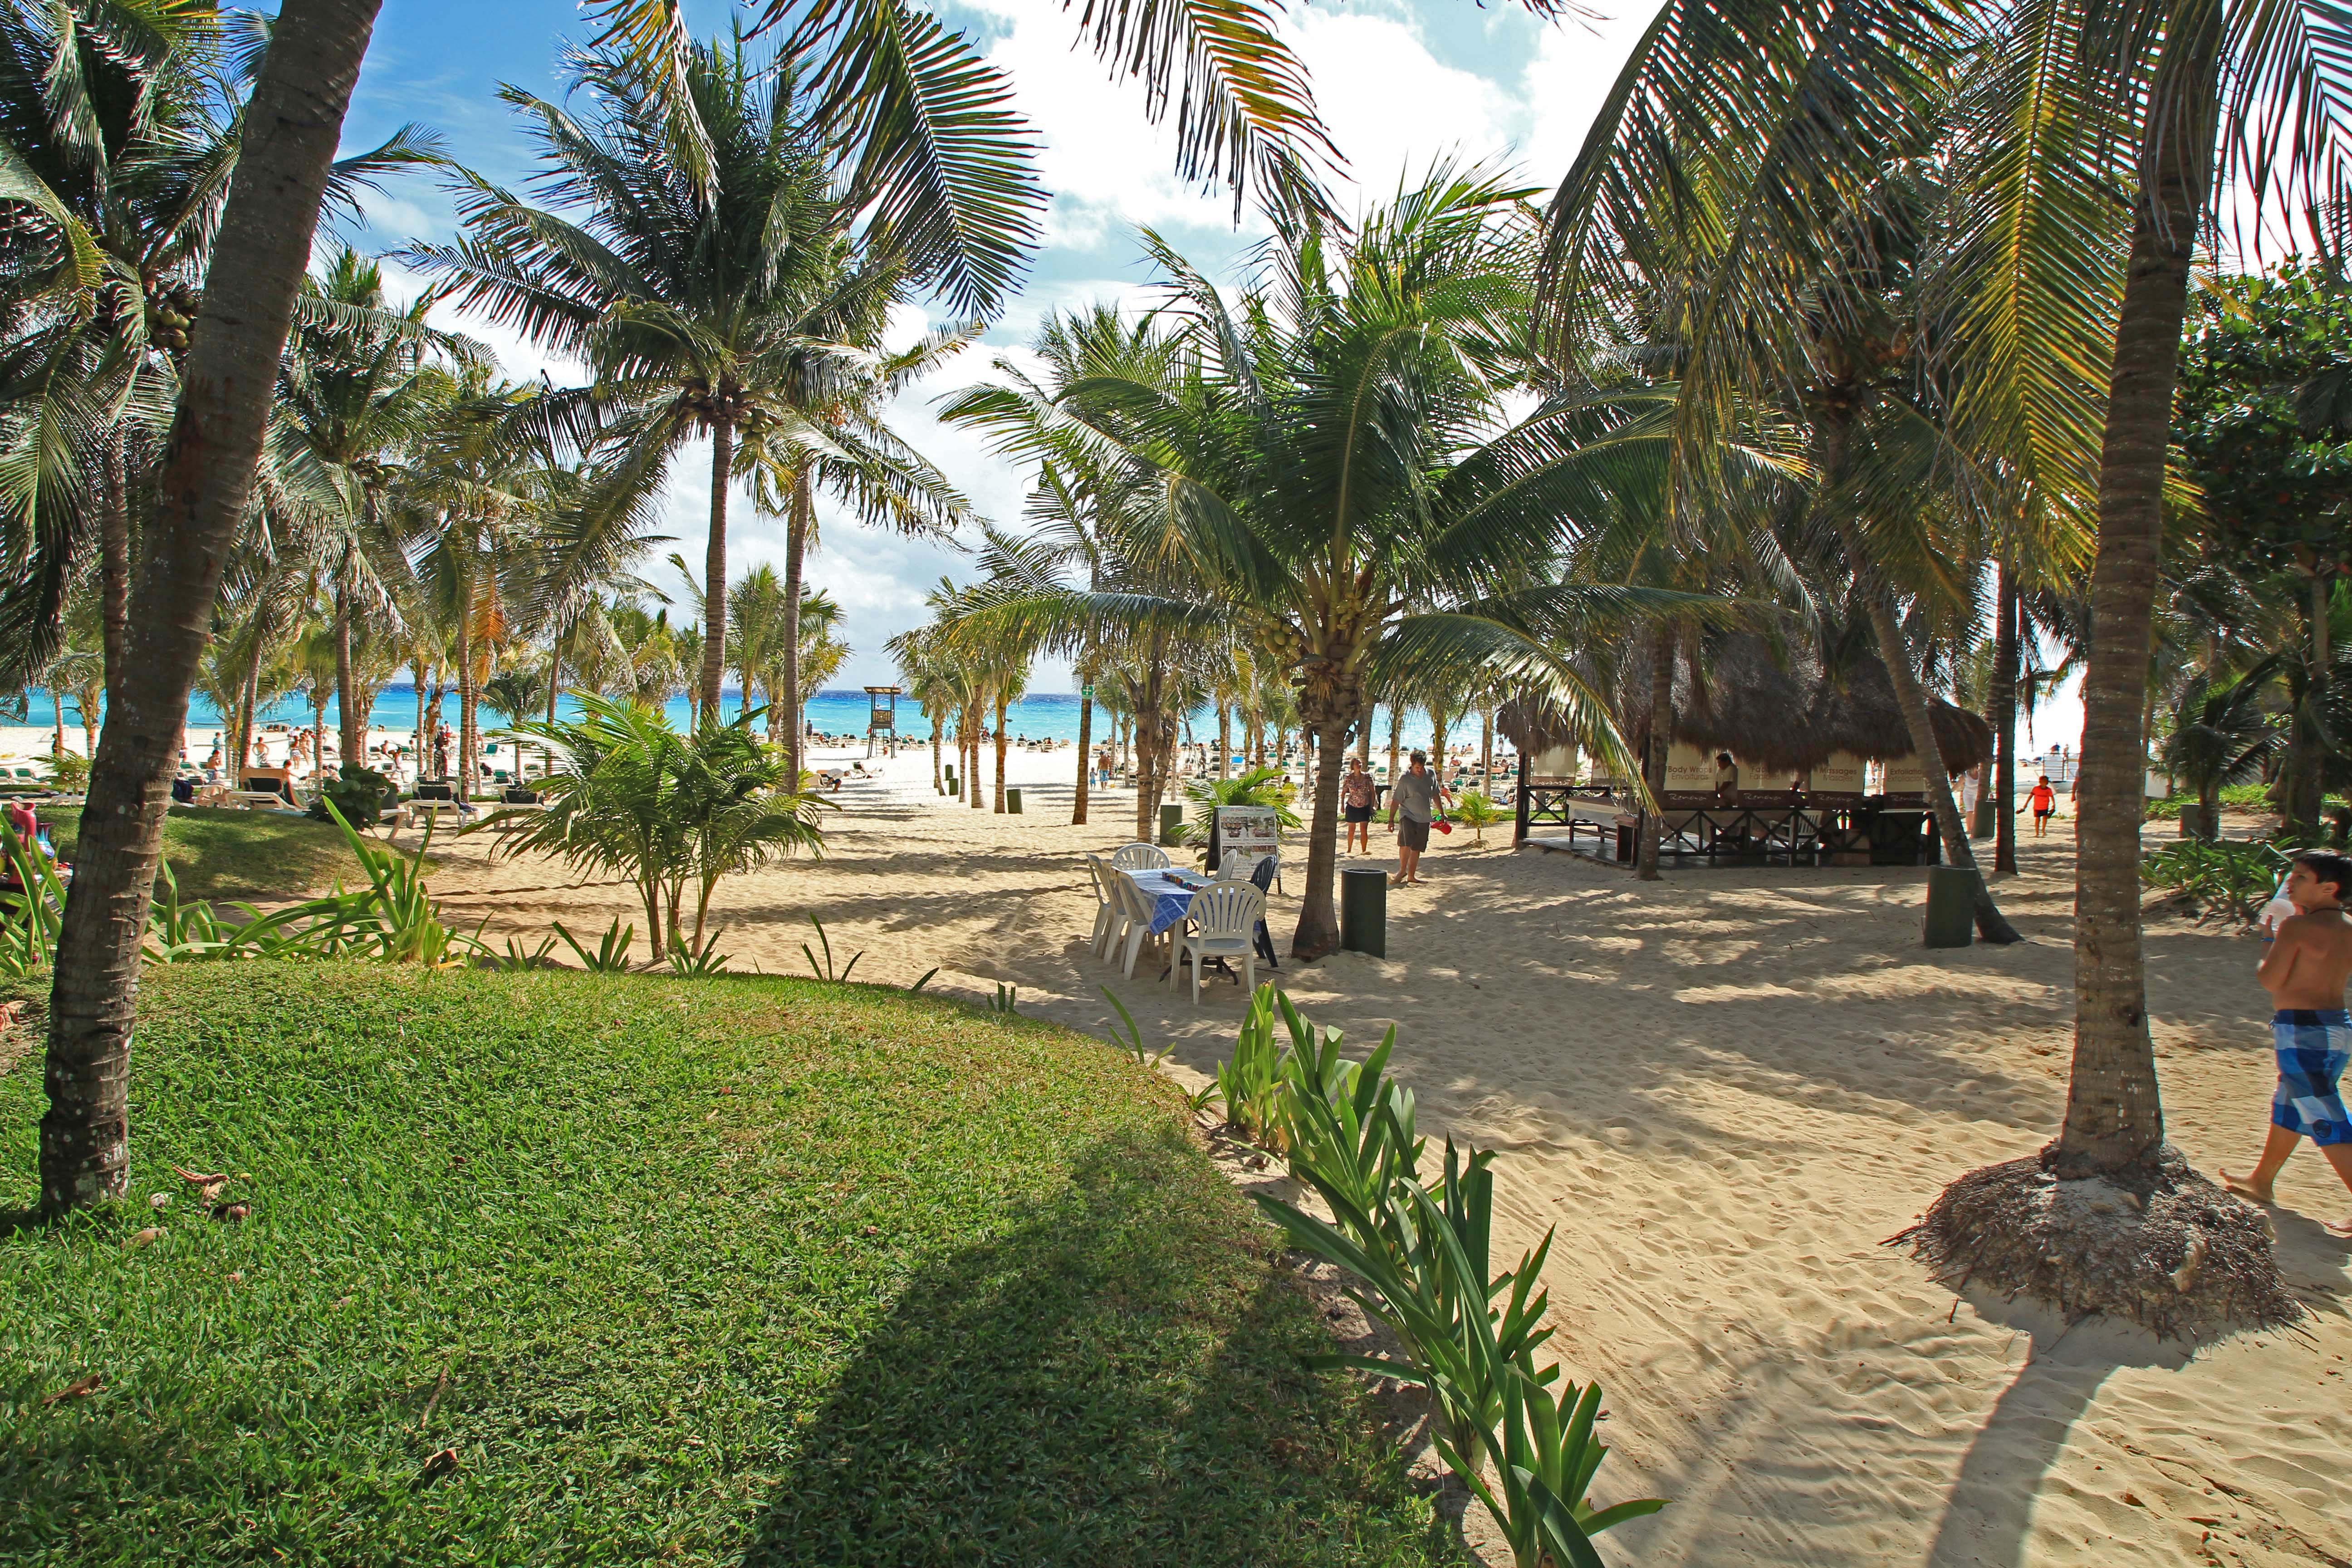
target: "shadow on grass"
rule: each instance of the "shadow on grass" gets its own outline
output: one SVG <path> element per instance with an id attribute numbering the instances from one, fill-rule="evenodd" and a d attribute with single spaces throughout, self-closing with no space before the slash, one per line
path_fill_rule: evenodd
<path id="1" fill-rule="evenodd" d="M 1363 1394 L 1344 1379 L 1304 1373 L 1297 1356 L 1330 1345 L 1307 1297 L 1269 1268 L 1268 1242 L 1232 1215 L 1231 1200 L 1171 1129 L 1164 1138 L 1132 1138 L 1099 1146 L 1079 1160 L 1071 1183 L 999 1235 L 960 1250 L 917 1274 L 847 1366 L 799 1444 L 800 1464 L 775 1487 L 743 1560 L 754 1568 L 788 1564 L 1395 1564 L 1465 1562 L 1459 1546 L 1404 1484 L 1401 1460 Z"/>

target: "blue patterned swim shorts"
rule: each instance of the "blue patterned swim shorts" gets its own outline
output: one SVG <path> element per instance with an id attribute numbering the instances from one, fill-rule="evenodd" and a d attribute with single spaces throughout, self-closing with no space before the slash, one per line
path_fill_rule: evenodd
<path id="1" fill-rule="evenodd" d="M 2352 1057 L 2352 1014 L 2338 1010 L 2279 1010 L 2273 1024 L 2280 1076 L 2273 1104 L 2273 1124 L 2309 1137 L 2318 1145 L 2352 1144 L 2352 1121 L 2340 1092 L 2339 1082 Z"/>

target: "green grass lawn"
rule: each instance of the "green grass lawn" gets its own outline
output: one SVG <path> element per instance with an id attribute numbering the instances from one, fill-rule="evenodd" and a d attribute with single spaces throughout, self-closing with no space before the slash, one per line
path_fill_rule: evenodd
<path id="1" fill-rule="evenodd" d="M 324 889 L 339 876 L 349 885 L 364 885 L 358 864 L 335 826 L 289 814 L 180 806 L 166 813 L 164 850 L 184 900 L 247 900 L 299 896 Z M 38 808 L 61 858 L 71 862 L 80 816 L 79 808 Z"/>
<path id="2" fill-rule="evenodd" d="M 1297 1355 L 1328 1346 L 1311 1304 L 1279 1275 L 1272 1235 L 1187 1139 L 1175 1094 L 1153 1074 L 1069 1031 L 879 989 L 801 983 L 243 963 L 149 971 L 132 1078 L 134 1195 L 115 1214 L 0 1236 L 0 1562 L 67 1564 L 1399 1564 L 1464 1562 L 1346 1378 L 1303 1373 Z M 0 1075 L 0 1210 L 33 1200 L 38 1053 Z M 168 1164 L 245 1173 L 221 1197 L 252 1205 L 242 1225 L 207 1219 Z M 94 1395 L 43 1403 L 89 1373 L 106 1380 Z M 455 1471 L 428 1474 L 429 1457 L 455 1448 Z"/>

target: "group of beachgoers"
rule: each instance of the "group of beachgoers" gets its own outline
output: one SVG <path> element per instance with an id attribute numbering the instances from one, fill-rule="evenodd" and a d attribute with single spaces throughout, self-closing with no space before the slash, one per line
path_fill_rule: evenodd
<path id="1" fill-rule="evenodd" d="M 1421 861 L 1433 829 L 1451 831 L 1443 813 L 1454 803 L 1454 793 L 1430 769 L 1427 752 L 1415 749 L 1395 784 L 1388 790 L 1386 825 L 1397 839 L 1398 869 L 1390 878 L 1393 885 L 1421 885 Z M 1340 799 L 1346 835 L 1341 855 L 1371 855 L 1370 835 L 1381 792 L 1363 757 L 1351 755 L 1340 783 Z"/>

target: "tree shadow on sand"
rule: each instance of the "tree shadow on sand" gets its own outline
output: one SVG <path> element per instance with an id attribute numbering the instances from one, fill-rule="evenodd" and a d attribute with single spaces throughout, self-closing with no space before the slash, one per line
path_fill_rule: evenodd
<path id="1" fill-rule="evenodd" d="M 1971 1441 L 1950 1491 L 1927 1563 L 1928 1568 L 2020 1568 L 2032 1559 L 2032 1523 L 2045 1481 L 2109 1375 L 2126 1367 L 2179 1371 L 2207 1349 L 2234 1334 L 2161 1342 L 2132 1325 L 2095 1319 L 2070 1325 L 2056 1314 L 2022 1299 L 2011 1302 L 1978 1285 L 1966 1292 L 1973 1310 L 1988 1321 L 2007 1324 L 2032 1337 L 2034 1348 Z M 2326 1247 L 2324 1229 L 2307 1223 L 2280 1225 L 2280 1260 L 2294 1291 L 2315 1312 L 2343 1315 L 2348 1282 L 2340 1268 L 2341 1251 Z M 2223 1489 L 2251 1505 L 2254 1497 L 2232 1483 Z"/>
<path id="2" fill-rule="evenodd" d="M 803 1434 L 794 1468 L 776 1483 L 744 1559 L 745 1564 L 1408 1564 L 1464 1562 L 1459 1546 L 1404 1484 L 1396 1441 L 1379 1433 L 1365 1396 L 1345 1379 L 1303 1372 L 1297 1356 L 1330 1346 L 1310 1301 L 1276 1271 L 1266 1238 L 1170 1126 L 1166 1136 L 1104 1144 L 1079 1160 L 1068 1187 L 1043 1198 L 1011 1227 L 945 1258 L 915 1276 Z"/>

